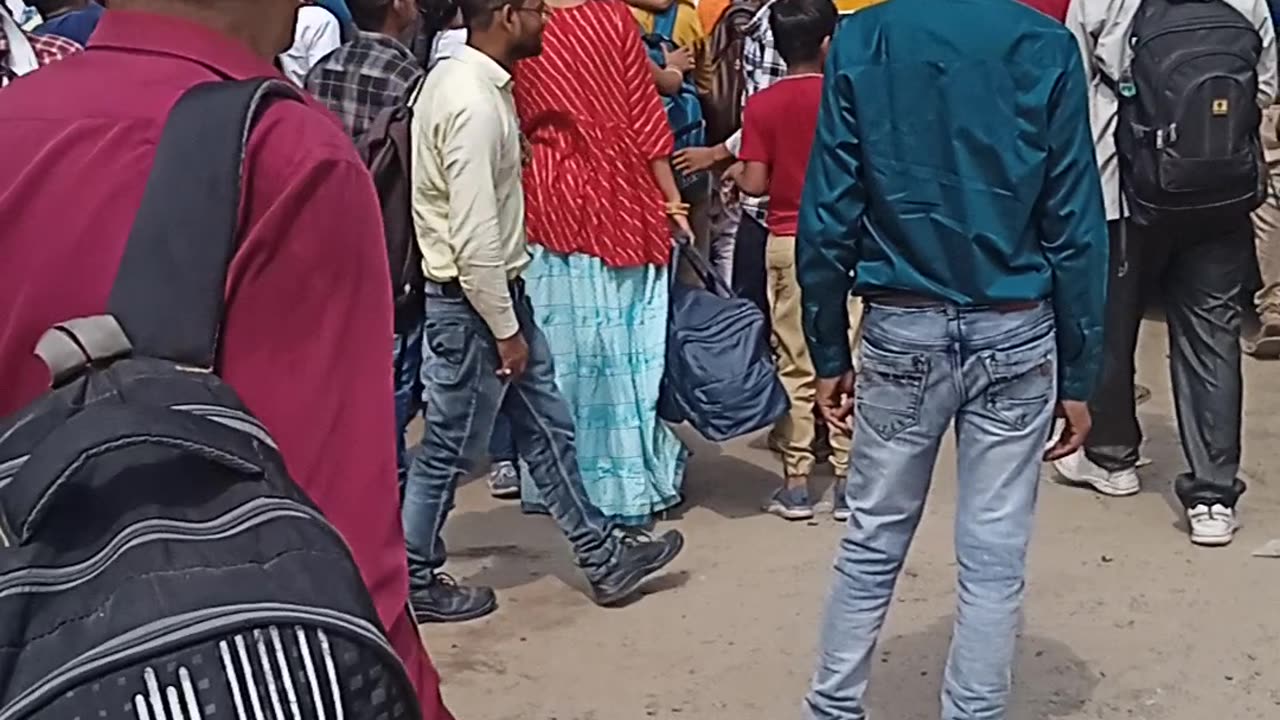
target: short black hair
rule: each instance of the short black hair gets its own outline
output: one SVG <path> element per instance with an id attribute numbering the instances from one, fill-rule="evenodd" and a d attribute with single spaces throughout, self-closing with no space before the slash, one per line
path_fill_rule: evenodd
<path id="1" fill-rule="evenodd" d="M 360 30 L 367 32 L 380 32 L 384 27 L 395 0 L 347 0 L 347 4 L 356 25 Z"/>
<path id="2" fill-rule="evenodd" d="M 492 23 L 494 12 L 505 6 L 514 4 L 518 5 L 520 1 L 504 0 L 457 0 L 457 4 L 462 13 L 465 25 L 469 28 L 483 31 L 488 29 Z"/>
<path id="3" fill-rule="evenodd" d="M 820 58 L 822 41 L 834 34 L 839 15 L 832 0 L 778 0 L 770 6 L 769 21 L 775 47 L 782 59 L 788 64 L 812 62 Z"/>

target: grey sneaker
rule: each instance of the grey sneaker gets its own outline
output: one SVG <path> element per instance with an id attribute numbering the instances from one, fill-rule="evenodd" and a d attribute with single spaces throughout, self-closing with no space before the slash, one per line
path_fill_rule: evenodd
<path id="1" fill-rule="evenodd" d="M 808 495 L 807 489 L 801 488 L 792 489 L 784 487 L 778 490 L 772 497 L 764 509 L 769 513 L 788 520 L 807 520 L 814 517 L 814 509 Z"/>
<path id="2" fill-rule="evenodd" d="M 488 478 L 488 484 L 491 495 L 495 498 L 502 499 L 516 499 L 520 497 L 521 491 L 521 479 L 519 471 L 515 463 L 511 462 L 497 462 L 494 466 Z"/>

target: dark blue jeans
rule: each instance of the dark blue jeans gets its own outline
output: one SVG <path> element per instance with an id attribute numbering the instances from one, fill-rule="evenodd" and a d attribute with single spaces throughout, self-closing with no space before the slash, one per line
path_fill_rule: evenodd
<path id="1" fill-rule="evenodd" d="M 397 334 L 394 339 L 393 365 L 395 376 L 394 388 L 396 420 L 396 445 L 398 470 L 402 493 L 407 467 L 405 453 L 405 437 L 407 426 L 421 409 L 422 386 L 420 380 L 422 360 L 422 329 L 419 325 L 406 334 Z"/>
<path id="2" fill-rule="evenodd" d="M 590 580 L 600 577 L 612 561 L 616 547 L 615 527 L 591 502 L 583 486 L 575 454 L 573 418 L 556 385 L 551 350 L 533 318 L 532 308 L 520 285 L 513 285 L 517 316 L 530 353 L 526 373 L 510 383 L 498 377 L 499 362 L 495 339 L 486 325 L 465 299 L 445 296 L 439 287 L 428 285 L 423 336 L 423 368 L 425 430 L 420 449 L 409 468 L 402 516 L 407 545 L 411 586 L 419 587 L 432 583 L 433 573 L 445 564 L 446 550 L 441 534 L 461 478 L 470 474 L 490 439 L 500 407 L 506 399 L 510 422 L 533 480 L 550 513 L 571 544 L 579 563 Z"/>
<path id="3" fill-rule="evenodd" d="M 514 435 L 511 417 L 513 400 L 508 396 L 504 401 L 495 420 L 493 432 L 491 436 L 488 450 L 491 461 L 495 463 L 501 462 L 516 463 L 519 457 L 518 448 Z"/>

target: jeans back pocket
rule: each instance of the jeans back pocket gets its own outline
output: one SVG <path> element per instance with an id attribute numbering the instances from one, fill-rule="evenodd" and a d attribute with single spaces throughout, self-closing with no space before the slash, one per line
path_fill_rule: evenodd
<path id="1" fill-rule="evenodd" d="M 984 394 L 986 405 L 990 411 L 1017 429 L 1024 429 L 1042 413 L 1047 405 L 1055 401 L 1056 369 L 1054 350 L 1044 347 L 1044 343 L 1037 343 L 1037 347 L 1021 350 L 988 353 L 983 360 L 990 382 Z"/>
<path id="2" fill-rule="evenodd" d="M 875 348 L 864 339 L 860 353 L 861 369 L 857 377 L 855 404 L 857 414 L 883 441 L 889 441 L 919 424 L 924 390 L 930 367 L 929 355 L 921 353 L 892 353 Z"/>

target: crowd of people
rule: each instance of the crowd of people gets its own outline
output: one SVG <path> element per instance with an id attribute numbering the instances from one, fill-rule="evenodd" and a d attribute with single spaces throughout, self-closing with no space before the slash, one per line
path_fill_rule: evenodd
<path id="1" fill-rule="evenodd" d="M 1138 493 L 1140 433 L 1134 383 L 1138 326 L 1154 293 L 1165 305 L 1175 402 L 1188 471 L 1175 480 L 1194 544 L 1228 545 L 1238 527 L 1243 353 L 1280 358 L 1280 200 L 1267 188 L 1280 169 L 1275 30 L 1267 0 L 1044 0 L 455 0 L 110 0 L 6 0 L 0 46 L 0 153 L 10 170 L 0 189 L 0 245 L 7 281 L 0 286 L 0 415 L 19 410 L 49 385 L 31 348 L 56 320 L 102 312 L 167 110 L 186 89 L 206 81 L 281 75 L 307 91 L 307 104 L 274 103 L 253 132 L 245 158 L 239 247 L 230 267 L 217 370 L 276 438 L 291 473 L 350 544 L 391 640 L 421 688 L 426 718 L 449 718 L 412 623 L 475 620 L 498 608 L 494 591 L 451 578 L 443 536 L 457 487 L 488 456 L 491 495 L 554 518 L 601 606 L 620 603 L 679 556 L 685 539 L 677 529 L 654 535 L 653 522 L 681 502 L 690 451 L 660 413 L 673 283 L 702 283 L 753 300 L 769 321 L 769 348 L 791 406 L 767 434 L 780 463 L 778 488 L 762 510 L 791 521 L 828 511 L 845 522 L 805 713 L 815 720 L 860 720 L 875 643 L 923 507 L 944 434 L 957 435 L 956 543 L 959 603 L 942 695 L 944 720 L 1005 717 L 1038 480 L 1048 460 L 1061 480 L 1116 497 Z M 398 110 L 411 147 L 404 207 L 393 207 L 370 178 L 366 149 Z M 1186 6 L 1212 6 L 1229 52 L 1139 41 L 1194 26 Z M 393 213 L 406 213 L 413 279 L 404 304 L 386 274 Z M 810 497 L 811 475 L 826 456 L 838 479 L 830 499 Z M 678 264 L 681 252 L 706 258 L 707 273 Z M 406 448 L 406 429 L 420 415 L 422 439 Z"/>

